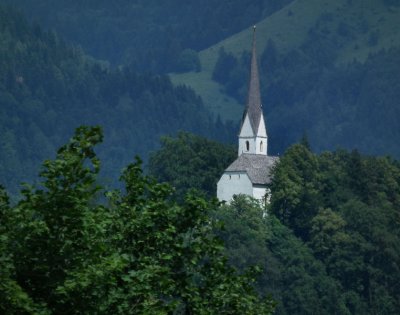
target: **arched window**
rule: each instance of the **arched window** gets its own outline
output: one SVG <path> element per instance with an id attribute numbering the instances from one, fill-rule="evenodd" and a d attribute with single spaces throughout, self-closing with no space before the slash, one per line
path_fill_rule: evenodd
<path id="1" fill-rule="evenodd" d="M 263 143 L 261 140 L 260 145 L 260 152 L 263 152 Z"/>
<path id="2" fill-rule="evenodd" d="M 249 151 L 249 146 L 250 148 L 249 142 L 250 141 L 246 141 L 246 151 Z"/>

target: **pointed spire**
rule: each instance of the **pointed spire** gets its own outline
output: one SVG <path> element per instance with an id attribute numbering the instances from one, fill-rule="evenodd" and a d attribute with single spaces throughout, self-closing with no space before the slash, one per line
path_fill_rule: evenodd
<path id="1" fill-rule="evenodd" d="M 260 84 L 258 70 L 257 62 L 256 45 L 256 27 L 254 24 L 253 29 L 253 36 L 252 51 L 251 64 L 249 85 L 248 94 L 248 98 L 245 112 L 244 117 L 246 116 L 246 113 L 248 113 L 250 120 L 251 125 L 254 133 L 256 133 L 259 125 L 262 113 L 261 97 L 260 92 Z"/>

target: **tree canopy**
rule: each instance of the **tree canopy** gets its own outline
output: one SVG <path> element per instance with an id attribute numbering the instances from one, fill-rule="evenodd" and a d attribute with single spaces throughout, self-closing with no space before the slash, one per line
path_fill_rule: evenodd
<path id="1" fill-rule="evenodd" d="M 229 258 L 229 263 L 244 271 L 248 266 L 257 265 L 262 270 L 257 279 L 257 290 L 264 295 L 270 294 L 278 303 L 276 314 L 397 314 L 400 309 L 398 284 L 400 280 L 399 266 L 400 222 L 400 163 L 389 157 L 379 157 L 363 156 L 357 151 L 350 152 L 342 150 L 317 154 L 312 152 L 306 136 L 300 144 L 295 144 L 286 151 L 275 168 L 271 186 L 271 202 L 265 210 L 258 202 L 246 196 L 237 196 L 230 205 L 225 204 L 215 210 L 211 215 L 224 225 L 224 229 L 216 232 L 224 241 L 225 251 Z M 182 154 L 191 147 L 180 138 L 167 139 L 177 146 L 165 147 L 153 154 L 165 169 L 173 169 L 165 179 L 178 187 L 203 189 L 195 179 L 202 173 L 215 176 L 214 183 L 219 179 L 224 168 L 222 164 L 220 173 L 212 171 L 226 155 L 221 144 L 220 151 L 209 145 L 194 146 L 197 150 L 191 154 Z M 190 162 L 208 156 L 214 158 L 202 164 Z M 205 168 L 200 171 L 194 165 L 201 165 Z M 191 171 L 178 171 L 183 166 Z M 218 159 L 215 152 L 222 154 Z M 226 161 L 226 168 L 231 161 Z"/>
<path id="2" fill-rule="evenodd" d="M 153 179 L 143 175 L 139 159 L 127 166 L 121 177 L 125 190 L 104 190 L 98 183 L 97 177 L 101 164 L 93 148 L 103 140 L 100 127 L 79 127 L 71 141 L 59 149 L 55 160 L 46 160 L 43 165 L 40 184 L 26 187 L 22 192 L 22 199 L 15 205 L 10 205 L 3 187 L 0 192 L 0 243 L 1 253 L 0 312 L 10 314 L 227 314 L 271 314 L 274 303 L 269 299 L 260 297 L 253 289 L 254 274 L 250 272 L 239 274 L 227 264 L 221 243 L 214 234 L 218 223 L 208 215 L 217 205 L 193 194 L 187 195 L 183 203 L 178 205 L 171 196 L 172 190 L 168 184 L 159 184 Z"/>
<path id="3" fill-rule="evenodd" d="M 271 186 L 271 200 L 270 211 L 310 248 L 315 258 L 323 263 L 329 276 L 339 283 L 346 306 L 352 314 L 373 314 L 377 312 L 388 314 L 395 314 L 400 310 L 398 284 L 400 280 L 399 268 L 400 264 L 399 248 L 400 240 L 400 164 L 388 157 L 365 157 L 356 151 L 349 152 L 343 151 L 327 152 L 317 156 L 304 146 L 299 144 L 291 147 L 281 159 L 279 164 L 276 168 Z"/>
<path id="4" fill-rule="evenodd" d="M 168 182 L 175 188 L 177 196 L 182 199 L 187 191 L 191 189 L 196 189 L 206 193 L 209 197 L 216 196 L 216 185 L 219 178 L 226 166 L 233 162 L 237 154 L 233 146 L 220 144 L 220 143 L 186 132 L 181 132 L 175 137 L 161 137 L 161 148 L 150 155 L 148 170 L 150 174 L 162 182 Z"/>

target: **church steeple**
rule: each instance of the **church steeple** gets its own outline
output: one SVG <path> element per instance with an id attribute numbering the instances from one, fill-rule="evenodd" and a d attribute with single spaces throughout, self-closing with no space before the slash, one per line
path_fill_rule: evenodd
<path id="1" fill-rule="evenodd" d="M 256 133 L 259 125 L 262 114 L 262 108 L 260 90 L 260 84 L 258 70 L 257 62 L 256 45 L 256 26 L 253 27 L 253 34 L 252 53 L 250 75 L 248 94 L 248 97 L 245 114 L 248 113 L 250 120 L 251 125 L 254 133 Z"/>
<path id="2" fill-rule="evenodd" d="M 268 140 L 261 103 L 260 88 L 260 84 L 257 63 L 255 27 L 254 25 L 253 32 L 252 53 L 250 69 L 250 73 L 248 97 L 243 116 L 239 137 L 239 146 L 238 153 L 239 157 L 226 169 L 217 184 L 217 196 L 220 201 L 227 201 L 228 203 L 238 194 L 248 195 L 258 200 L 263 204 L 269 201 L 269 189 L 267 185 L 271 182 L 272 170 L 279 157 L 267 156 L 267 150 Z"/>
<path id="3" fill-rule="evenodd" d="M 267 155 L 267 136 L 263 114 L 261 101 L 260 84 L 257 62 L 256 43 L 256 26 L 254 26 L 253 30 L 252 53 L 250 69 L 250 74 L 247 103 L 243 116 L 239 138 L 239 149 L 238 155 L 245 153 Z"/>

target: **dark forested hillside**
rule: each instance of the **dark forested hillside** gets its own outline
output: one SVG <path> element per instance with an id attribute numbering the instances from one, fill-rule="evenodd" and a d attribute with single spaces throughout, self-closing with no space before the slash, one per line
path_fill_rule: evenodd
<path id="1" fill-rule="evenodd" d="M 270 42 L 261 56 L 261 64 L 268 72 L 262 72 L 263 87 L 262 92 L 265 103 L 267 121 L 272 139 L 271 148 L 272 152 L 283 152 L 288 145 L 299 139 L 304 132 L 308 133 L 314 148 L 318 151 L 340 147 L 357 149 L 368 154 L 389 154 L 400 157 L 400 147 L 397 141 L 400 137 L 400 130 L 399 126 L 400 108 L 397 104 L 400 97 L 400 48 L 394 48 L 372 55 L 363 63 L 355 61 L 346 65 L 336 66 L 333 58 L 325 57 L 318 60 L 314 54 L 301 49 L 292 51 L 280 57 L 274 47 L 274 43 Z M 245 97 L 248 57 L 240 61 L 230 54 L 222 51 L 214 72 L 214 78 L 225 85 L 226 91 L 242 101 Z M 315 48 L 316 43 L 307 44 Z"/>
<path id="2" fill-rule="evenodd" d="M 184 66 L 186 59 L 196 58 L 196 51 L 203 49 L 244 28 L 254 23 L 294 0 L 269 1 L 235 0 L 229 2 L 216 0 L 205 0 L 200 2 L 192 0 L 149 1 L 145 0 L 87 1 L 45 0 L 34 1 L 26 0 L 2 0 L 21 7 L 27 12 L 32 19 L 47 27 L 56 29 L 62 36 L 75 43 L 82 45 L 89 53 L 97 58 L 108 60 L 114 63 L 134 64 L 142 70 L 158 72 L 196 70 L 195 66 Z"/>
<path id="3" fill-rule="evenodd" d="M 175 0 L 171 1 L 118 0 L 114 2 L 100 1 L 1 0 L 23 9 L 31 19 L 46 28 L 54 29 L 64 38 L 82 46 L 90 54 L 113 64 L 133 65 L 136 70 L 158 73 L 173 72 L 188 72 L 188 76 L 173 81 L 193 86 L 202 96 L 207 107 L 230 119 L 235 117 L 231 112 L 239 112 L 238 103 L 234 104 L 235 109 L 231 111 L 226 95 L 234 97 L 242 105 L 247 92 L 248 55 L 245 51 L 250 47 L 251 34 L 247 33 L 249 46 L 243 46 L 243 31 L 237 38 L 238 32 L 255 23 L 262 25 L 263 33 L 258 33 L 262 92 L 270 139 L 271 152 L 280 153 L 307 132 L 315 150 L 319 151 L 341 147 L 348 149 L 356 148 L 365 154 L 389 154 L 400 157 L 400 151 L 397 141 L 399 136 L 398 117 L 399 52 L 400 34 L 397 30 L 397 21 L 400 14 L 399 2 L 382 0 L 367 1 L 357 0 L 321 4 L 311 1 L 224 1 L 208 0 L 200 2 Z M 218 47 L 226 46 L 214 68 L 219 49 L 212 45 L 222 41 Z M 191 71 L 204 71 L 198 77 Z M 287 25 L 295 25 L 297 29 L 292 29 Z"/>
<path id="4" fill-rule="evenodd" d="M 258 290 L 264 294 L 270 294 L 278 301 L 277 314 L 398 314 L 400 310 L 400 162 L 390 158 L 363 156 L 357 151 L 350 152 L 341 150 L 316 154 L 311 151 L 305 137 L 302 144 L 296 144 L 290 147 L 280 160 L 273 172 L 274 176 L 271 185 L 271 202 L 265 209 L 256 201 L 246 196 L 237 196 L 231 204 L 222 205 L 214 214 L 219 221 L 224 223 L 225 229 L 217 233 L 224 239 L 227 253 L 231 263 L 240 269 L 253 265 L 259 265 L 263 270 L 258 279 Z M 186 190 L 190 188 L 205 189 L 194 183 L 192 174 L 197 174 L 195 167 L 190 171 L 173 172 L 183 167 L 174 166 L 175 150 L 172 144 L 181 143 L 184 152 L 190 152 L 191 138 L 187 136 L 169 140 L 169 144 L 153 154 L 155 162 L 163 157 L 163 164 L 168 173 L 161 176 L 182 191 L 180 184 L 184 182 Z M 221 144 L 219 150 L 205 146 L 200 146 L 196 154 L 180 154 L 180 165 L 185 165 L 188 170 L 195 156 L 196 165 L 206 165 L 201 173 L 210 177 L 219 166 L 218 162 L 228 155 Z M 220 174 L 214 174 L 214 192 Z"/>
<path id="5" fill-rule="evenodd" d="M 22 15 L 6 7 L 0 6 L 0 131 L 1 135 L 0 152 L 0 181 L 12 190 L 22 181 L 31 180 L 37 172 L 39 161 L 51 156 L 57 146 L 69 136 L 74 128 L 82 124 L 101 124 L 108 135 L 104 145 L 99 148 L 100 154 L 105 157 L 104 176 L 108 177 L 111 171 L 117 176 L 115 170 L 121 169 L 136 153 L 145 158 L 150 150 L 157 147 L 160 135 L 170 134 L 180 130 L 188 130 L 205 135 L 218 137 L 224 133 L 224 125 L 219 122 L 217 127 L 203 106 L 202 101 L 190 89 L 183 87 L 173 87 L 167 77 L 139 74 L 132 68 L 111 69 L 85 55 L 81 49 L 67 45 L 56 33 L 43 31 L 39 26 L 31 27 Z"/>

